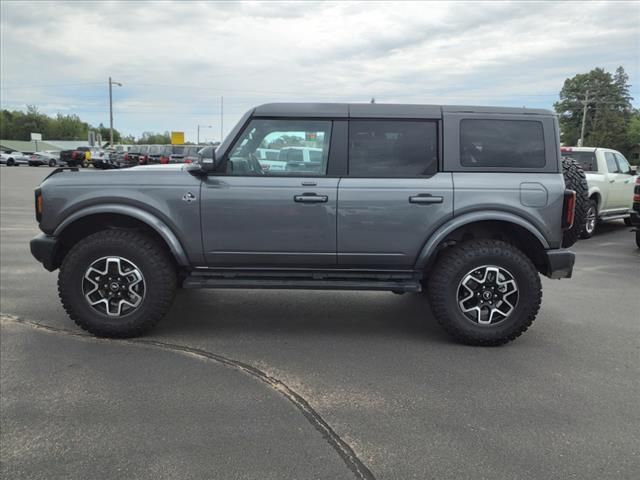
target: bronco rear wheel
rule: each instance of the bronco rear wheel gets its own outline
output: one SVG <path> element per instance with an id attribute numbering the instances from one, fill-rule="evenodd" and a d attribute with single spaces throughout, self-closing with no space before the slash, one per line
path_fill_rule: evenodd
<path id="1" fill-rule="evenodd" d="M 428 291 L 433 312 L 439 324 L 455 339 L 470 345 L 499 345 L 511 341 L 526 331 L 535 318 L 540 307 L 542 292 L 538 272 L 528 257 L 515 247 L 505 242 L 496 240 L 471 240 L 447 249 L 437 262 L 428 283 Z"/>
<path id="2" fill-rule="evenodd" d="M 140 335 L 154 326 L 167 312 L 172 302 L 176 288 L 176 273 L 172 260 L 166 251 L 151 238 L 138 232 L 122 230 L 106 230 L 91 235 L 78 242 L 65 257 L 61 267 L 58 280 L 59 294 L 65 309 L 70 317 L 82 328 L 98 336 L 107 337 L 130 337 Z"/>

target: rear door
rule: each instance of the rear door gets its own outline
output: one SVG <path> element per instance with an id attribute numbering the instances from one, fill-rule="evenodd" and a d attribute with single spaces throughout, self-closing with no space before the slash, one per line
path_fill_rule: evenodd
<path id="1" fill-rule="evenodd" d="M 348 175 L 340 180 L 338 194 L 338 264 L 342 266 L 394 268 L 404 269 L 412 268 L 421 249 L 430 233 L 453 214 L 452 173 L 438 172 L 439 143 L 438 138 L 438 120 L 382 119 L 355 118 L 349 121 Z"/>
<path id="2" fill-rule="evenodd" d="M 633 195 L 635 179 L 631 173 L 631 169 L 630 165 L 624 156 L 617 152 L 614 153 L 618 166 L 619 174 L 618 172 L 619 188 L 617 191 L 620 197 L 617 201 L 622 208 L 631 209 L 633 201 Z"/>
<path id="3" fill-rule="evenodd" d="M 615 210 L 622 209 L 625 205 L 624 199 L 625 187 L 625 178 L 629 175 L 622 175 L 615 153 L 612 151 L 604 151 L 607 170 L 606 178 L 607 182 L 608 197 L 604 210 Z"/>

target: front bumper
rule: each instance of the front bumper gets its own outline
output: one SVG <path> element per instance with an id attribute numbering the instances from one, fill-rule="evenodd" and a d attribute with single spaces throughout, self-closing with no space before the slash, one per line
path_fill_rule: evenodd
<path id="1" fill-rule="evenodd" d="M 548 277 L 554 279 L 567 278 L 571 278 L 575 260 L 575 253 L 571 251 L 562 249 L 550 250 L 545 251 L 547 268 L 546 272 L 542 272 Z"/>
<path id="2" fill-rule="evenodd" d="M 53 271 L 59 267 L 59 258 L 58 254 L 60 250 L 60 244 L 58 238 L 44 234 L 39 234 L 30 241 L 30 249 L 33 256 L 49 271 Z"/>

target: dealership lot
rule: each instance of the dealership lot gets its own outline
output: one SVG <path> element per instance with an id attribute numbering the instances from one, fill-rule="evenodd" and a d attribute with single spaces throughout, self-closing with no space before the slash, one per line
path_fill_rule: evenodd
<path id="1" fill-rule="evenodd" d="M 639 298 L 640 253 L 628 228 L 619 222 L 604 225 L 592 239 L 575 245 L 578 256 L 573 280 L 544 280 L 543 307 L 532 329 L 510 345 L 498 348 L 474 348 L 455 344 L 435 325 L 423 296 L 376 293 L 277 291 L 181 291 L 169 315 L 151 335 L 139 341 L 96 340 L 84 335 L 66 316 L 57 298 L 55 273 L 47 273 L 29 254 L 28 240 L 38 232 L 33 215 L 33 189 L 50 168 L 1 168 L 1 194 L 2 430 L 2 472 L 9 478 L 314 478 L 632 478 L 640 469 L 640 413 Z"/>

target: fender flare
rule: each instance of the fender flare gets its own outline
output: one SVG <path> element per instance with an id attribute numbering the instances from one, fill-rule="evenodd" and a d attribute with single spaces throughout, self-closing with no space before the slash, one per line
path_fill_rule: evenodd
<path id="1" fill-rule="evenodd" d="M 70 215 L 62 222 L 58 226 L 53 233 L 53 236 L 59 237 L 68 226 L 77 220 L 90 215 L 110 213 L 131 217 L 143 222 L 154 230 L 165 242 L 169 248 L 175 259 L 180 266 L 188 266 L 190 263 L 185 251 L 177 237 L 174 233 L 164 222 L 154 215 L 146 211 L 139 208 L 127 205 L 113 204 L 102 204 L 85 208 Z"/>
<path id="2" fill-rule="evenodd" d="M 602 193 L 599 187 L 593 187 L 588 189 L 588 196 L 590 200 L 593 195 L 597 195 L 599 199 L 598 206 L 597 204 L 598 211 L 600 211 L 602 206 L 601 203 L 603 202 L 604 198 Z"/>
<path id="3" fill-rule="evenodd" d="M 550 248 L 548 241 L 533 224 L 523 218 L 511 213 L 500 211 L 484 211 L 480 212 L 472 212 L 464 214 L 454 218 L 440 227 L 432 234 L 423 247 L 415 263 L 416 270 L 423 270 L 434 253 L 436 253 L 438 245 L 451 233 L 459 228 L 472 223 L 487 221 L 501 221 L 515 224 L 525 229 L 535 237 L 540 243 L 545 250 Z"/>

